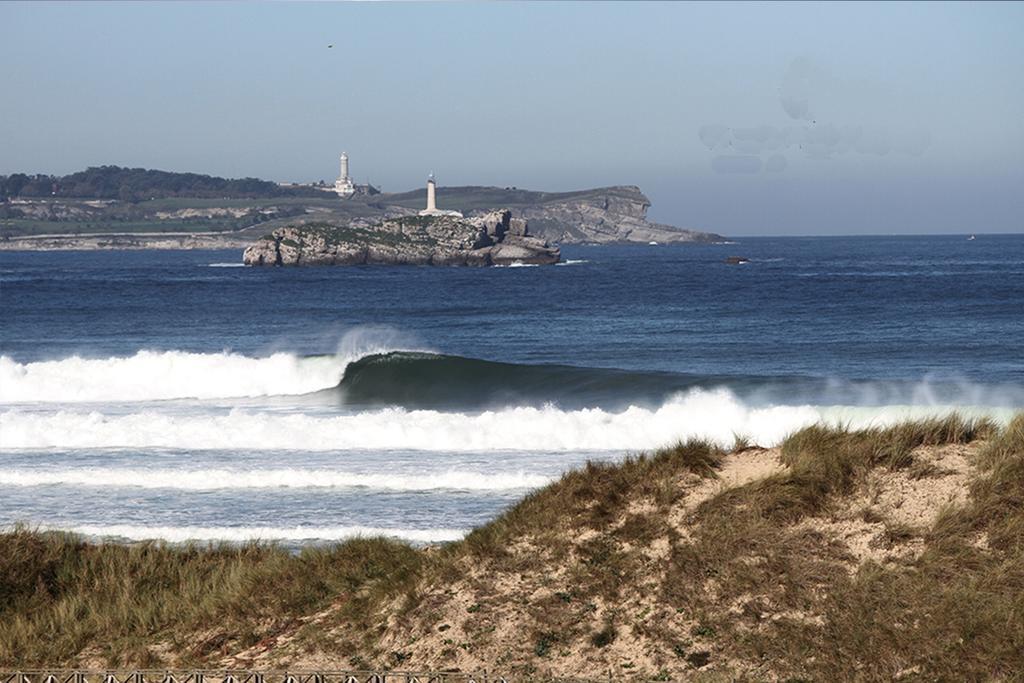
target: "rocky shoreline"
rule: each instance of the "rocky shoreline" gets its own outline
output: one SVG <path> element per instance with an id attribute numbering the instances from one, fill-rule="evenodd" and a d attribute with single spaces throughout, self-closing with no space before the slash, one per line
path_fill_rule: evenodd
<path id="1" fill-rule="evenodd" d="M 251 240 L 239 235 L 210 233 L 151 234 L 141 233 L 124 233 L 120 234 L 21 236 L 0 240 L 0 251 L 84 251 L 107 250 L 192 250 L 243 249 L 251 244 Z"/>
<path id="2" fill-rule="evenodd" d="M 585 244 L 656 243 L 661 244 L 694 243 L 712 243 L 726 239 L 717 234 L 686 229 L 649 221 L 646 214 L 652 203 L 638 186 L 613 186 L 593 192 L 574 193 L 531 206 L 523 206 L 521 216 L 530 221 L 536 234 L 559 244 Z"/>
<path id="3" fill-rule="evenodd" d="M 370 264 L 395 265 L 481 266 L 523 264 L 548 265 L 560 261 L 560 250 L 542 239 L 530 235 L 526 220 L 514 218 L 507 208 L 471 218 L 452 216 L 406 216 L 388 219 L 369 227 L 321 223 L 282 227 L 246 248 L 242 259 L 247 266 L 363 265 Z"/>

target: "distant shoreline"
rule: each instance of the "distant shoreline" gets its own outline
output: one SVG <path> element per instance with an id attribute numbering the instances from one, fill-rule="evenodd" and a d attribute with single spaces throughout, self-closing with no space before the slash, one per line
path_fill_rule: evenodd
<path id="1" fill-rule="evenodd" d="M 244 249 L 258 242 L 259 238 L 255 236 L 243 236 L 236 232 L 228 233 L 211 231 L 183 233 L 168 232 L 148 233 L 98 233 L 87 235 L 55 234 L 9 237 L 0 241 L 0 252 L 101 251 L 174 250 L 179 251 L 202 250 Z M 675 246 L 736 245 L 736 240 L 658 243 L 658 247 Z M 613 242 L 583 242 L 569 243 L 573 246 L 653 246 L 647 243 L 631 241 Z"/>
<path id="2" fill-rule="evenodd" d="M 213 232 L 175 233 L 171 232 L 149 233 L 129 233 L 98 233 L 94 235 L 44 235 L 13 237 L 0 241 L 0 251 L 86 251 L 109 250 L 186 250 L 209 249 L 244 249 L 255 241 L 232 234 Z"/>
<path id="3" fill-rule="evenodd" d="M 0 175 L 0 250 L 162 249 L 201 248 L 210 239 L 222 246 L 244 246 L 282 228 L 318 223 L 366 228 L 383 220 L 418 214 L 426 204 L 426 190 L 342 197 L 315 189 L 296 190 L 253 179 L 238 180 L 102 166 L 61 178 L 17 176 L 17 183 Z M 544 192 L 507 187 L 435 186 L 437 210 L 459 211 L 468 218 L 506 209 L 530 222 L 533 236 L 557 244 L 608 243 L 709 243 L 725 239 L 722 235 L 653 222 L 646 217 L 651 201 L 636 185 L 619 185 L 564 192 Z M 194 192 L 197 196 L 181 196 L 179 192 Z"/>

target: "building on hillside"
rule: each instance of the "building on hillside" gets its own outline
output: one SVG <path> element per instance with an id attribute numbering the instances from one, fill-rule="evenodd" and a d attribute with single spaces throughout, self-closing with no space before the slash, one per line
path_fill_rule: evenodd
<path id="1" fill-rule="evenodd" d="M 418 213 L 421 216 L 449 216 L 464 217 L 461 212 L 450 210 L 441 210 L 436 207 L 436 182 L 433 174 L 431 173 L 428 178 L 427 183 L 427 189 L 426 208 Z"/>
<path id="2" fill-rule="evenodd" d="M 348 161 L 349 162 L 347 153 L 343 152 L 340 156 L 340 175 L 334 185 L 334 189 L 339 196 L 346 198 L 355 194 L 355 187 L 349 175 Z"/>
<path id="3" fill-rule="evenodd" d="M 340 156 L 340 177 L 334 182 L 333 190 L 342 198 L 347 198 L 357 195 L 375 195 L 380 193 L 380 190 L 369 184 L 363 185 L 355 184 L 349 174 L 349 157 L 344 151 Z"/>

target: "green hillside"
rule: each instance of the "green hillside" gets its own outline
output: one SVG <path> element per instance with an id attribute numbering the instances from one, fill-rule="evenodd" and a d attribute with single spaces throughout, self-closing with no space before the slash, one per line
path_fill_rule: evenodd
<path id="1" fill-rule="evenodd" d="M 516 188 L 505 188 L 481 186 L 438 187 L 438 205 L 443 208 L 450 208 L 465 212 L 500 207 L 513 209 L 559 202 L 586 200 L 598 200 L 610 195 L 618 195 L 625 199 L 647 201 L 638 188 L 631 186 L 621 186 L 589 189 L 566 192 L 551 192 L 535 191 Z M 413 209 L 425 207 L 425 189 L 417 189 L 408 192 L 383 194 L 368 199 L 374 206 L 396 206 Z"/>

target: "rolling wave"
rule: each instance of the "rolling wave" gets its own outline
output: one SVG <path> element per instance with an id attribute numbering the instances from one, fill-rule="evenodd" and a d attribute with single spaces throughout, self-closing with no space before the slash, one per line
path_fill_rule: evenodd
<path id="1" fill-rule="evenodd" d="M 529 405 L 539 406 L 549 402 L 568 407 L 594 406 L 625 407 L 633 403 L 660 404 L 674 393 L 703 384 L 710 384 L 721 380 L 715 377 L 696 377 L 667 372 L 643 372 L 548 364 L 533 365 L 498 362 L 457 356 L 418 352 L 393 351 L 368 355 L 349 363 L 339 386 L 342 403 L 349 406 L 401 406 L 407 408 L 478 408 Z"/>
<path id="2" fill-rule="evenodd" d="M 39 413 L 16 410 L 0 413 L 0 449 L 53 448 L 166 448 L 200 450 L 285 450 L 338 451 L 360 449 L 447 451 L 451 452 L 513 450 L 549 452 L 583 450 L 628 450 L 656 448 L 678 439 L 704 438 L 729 447 L 739 434 L 763 446 L 775 445 L 790 432 L 818 422 L 842 422 L 858 427 L 949 413 L 953 406 L 822 407 L 813 405 L 750 407 L 727 389 L 707 390 L 696 389 L 675 396 L 657 408 L 630 407 L 616 412 L 593 407 L 567 411 L 551 405 L 540 407 L 513 407 L 477 413 L 392 408 L 335 416 L 273 413 L 236 409 L 226 414 L 179 415 L 145 411 L 126 415 L 63 411 Z M 1011 409 L 958 409 L 968 415 L 982 414 L 1008 420 Z"/>
<path id="3" fill-rule="evenodd" d="M 594 405 L 623 406 L 638 402 L 659 403 L 675 392 L 717 380 L 713 377 L 698 378 L 669 372 L 634 372 L 621 370 L 553 365 L 524 365 L 421 352 L 361 348 L 335 355 L 303 356 L 282 352 L 265 357 L 252 357 L 234 353 L 196 353 L 180 351 L 140 351 L 131 356 L 100 359 L 73 357 L 58 360 L 22 363 L 0 355 L 0 403 L 44 403 L 131 402 L 188 399 L 204 400 L 309 394 L 338 387 L 341 404 L 355 406 L 398 406 L 413 408 L 489 407 L 557 402 L 572 406 Z"/>
<path id="4" fill-rule="evenodd" d="M 523 473 L 490 474 L 468 471 L 453 471 L 436 474 L 417 474 L 413 475 L 354 473 L 326 470 L 285 468 L 280 469 L 243 470 L 218 468 L 191 470 L 149 468 L 145 469 L 87 467 L 74 469 L 46 470 L 30 469 L 0 470 L 0 486 L 15 486 L 22 487 L 63 485 L 93 487 L 122 487 L 200 491 L 227 489 L 317 488 L 371 488 L 377 490 L 404 491 L 456 490 L 473 491 L 504 491 L 537 488 L 552 482 L 552 477 Z"/>
<path id="5" fill-rule="evenodd" d="M 44 525 L 33 528 L 74 533 L 89 537 L 132 541 L 161 540 L 177 543 L 193 541 L 220 541 L 233 542 L 264 541 L 337 541 L 354 538 L 383 536 L 419 543 L 436 543 L 460 540 L 468 530 L 443 528 L 425 529 L 385 528 L 360 526 L 280 527 L 252 526 L 148 526 L 121 524 L 117 525 Z"/>
<path id="6" fill-rule="evenodd" d="M 182 399 L 204 400 L 306 395 L 330 390 L 342 406 L 359 409 L 399 406 L 407 409 L 480 410 L 554 403 L 565 409 L 594 407 L 617 411 L 633 406 L 655 409 L 683 391 L 725 387 L 752 405 L 801 404 L 832 405 L 942 404 L 1024 406 L 1024 387 L 1017 385 L 978 385 L 962 381 L 848 381 L 796 376 L 697 375 L 664 371 L 642 371 L 549 364 L 518 364 L 416 351 L 395 351 L 382 344 L 343 349 L 334 355 L 305 356 L 282 352 L 261 358 L 232 353 L 195 353 L 180 351 L 140 351 L 131 356 L 96 359 L 73 357 L 59 360 L 21 363 L 0 355 L 0 404 L 136 402 Z"/>
<path id="7" fill-rule="evenodd" d="M 636 406 L 656 408 L 680 393 L 695 389 L 727 388 L 752 405 L 806 404 L 823 405 L 936 405 L 940 404 L 1014 406 L 1024 405 L 1024 388 L 1018 385 L 980 385 L 965 381 L 851 381 L 800 376 L 695 375 L 676 372 L 641 371 L 548 364 L 516 364 L 421 352 L 395 351 L 364 356 L 347 365 L 339 389 L 342 404 L 355 407 L 400 406 L 413 409 L 475 409 L 553 403 L 563 408 L 600 407 L 613 410 Z"/>

